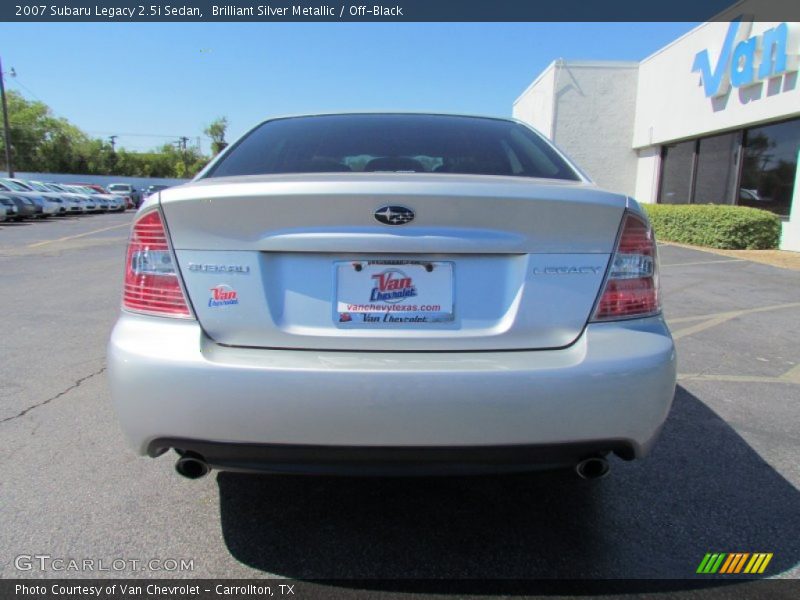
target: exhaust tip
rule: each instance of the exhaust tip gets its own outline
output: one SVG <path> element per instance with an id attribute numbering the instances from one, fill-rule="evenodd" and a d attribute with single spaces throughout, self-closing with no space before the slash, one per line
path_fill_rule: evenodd
<path id="1" fill-rule="evenodd" d="M 186 454 L 178 459 L 175 465 L 176 472 L 187 479 L 198 479 L 208 474 L 211 470 L 208 464 L 199 456 Z"/>
<path id="2" fill-rule="evenodd" d="M 592 457 L 580 461 L 575 467 L 575 471 L 580 478 L 589 480 L 600 479 L 608 475 L 610 467 L 606 459 L 602 457 Z"/>

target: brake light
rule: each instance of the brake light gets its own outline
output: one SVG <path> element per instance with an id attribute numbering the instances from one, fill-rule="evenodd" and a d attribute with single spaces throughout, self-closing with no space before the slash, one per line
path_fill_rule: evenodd
<path id="1" fill-rule="evenodd" d="M 153 210 L 137 219 L 132 229 L 127 251 L 123 297 L 123 308 L 133 311 L 162 316 L 188 318 L 192 316 L 178 278 L 162 217 L 158 210 Z"/>
<path id="2" fill-rule="evenodd" d="M 656 244 L 652 229 L 643 219 L 631 213 L 626 213 L 622 229 L 611 262 L 609 272 L 592 320 L 609 320 L 652 315 L 660 312 L 660 299 L 657 266 Z"/>

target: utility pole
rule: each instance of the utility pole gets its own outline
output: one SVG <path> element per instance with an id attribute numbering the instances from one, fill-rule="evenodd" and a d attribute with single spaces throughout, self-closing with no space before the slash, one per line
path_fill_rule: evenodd
<path id="1" fill-rule="evenodd" d="M 7 170 L 9 178 L 14 178 L 14 173 L 11 160 L 11 146 L 10 127 L 8 117 L 8 112 L 2 68 L 2 63 L 0 60 L 0 95 L 2 99 L 2 104 L 4 128 L 4 145 Z"/>
<path id="2" fill-rule="evenodd" d="M 115 150 L 115 140 L 119 137 L 116 135 L 111 135 L 110 137 L 109 135 L 109 140 L 111 147 L 112 152 L 116 151 Z"/>
<path id="3" fill-rule="evenodd" d="M 181 161 L 183 165 L 183 169 L 184 173 L 188 170 L 187 159 L 186 150 L 187 152 L 187 144 L 190 139 L 186 136 L 181 136 L 178 141 L 178 145 L 180 149 L 181 153 Z"/>

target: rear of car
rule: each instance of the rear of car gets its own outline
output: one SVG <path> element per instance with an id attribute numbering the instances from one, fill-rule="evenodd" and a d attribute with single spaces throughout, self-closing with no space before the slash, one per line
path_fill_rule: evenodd
<path id="1" fill-rule="evenodd" d="M 180 450 L 179 472 L 199 476 L 210 467 L 278 472 L 447 473 L 514 471 L 550 466 L 591 464 L 602 475 L 609 451 L 629 460 L 647 455 L 667 415 L 675 387 L 675 347 L 661 315 L 655 241 L 645 214 L 633 199 L 596 189 L 567 159 L 534 131 L 515 121 L 470 117 L 394 114 L 313 116 L 272 120 L 262 124 L 228 149 L 191 183 L 160 192 L 146 201 L 134 222 L 127 254 L 122 312 L 108 345 L 112 396 L 123 428 L 138 453 L 157 456 L 171 447 Z"/>
<path id="2" fill-rule="evenodd" d="M 125 197 L 130 198 L 135 208 L 138 208 L 142 202 L 142 194 L 134 188 L 131 184 L 123 183 L 114 183 L 107 186 L 107 188 L 109 193 Z"/>

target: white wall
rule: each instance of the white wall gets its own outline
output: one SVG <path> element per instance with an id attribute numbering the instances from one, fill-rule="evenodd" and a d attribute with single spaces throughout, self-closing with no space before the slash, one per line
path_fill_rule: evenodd
<path id="1" fill-rule="evenodd" d="M 513 112 L 515 117 L 532 125 L 552 140 L 584 170 L 599 186 L 610 190 L 633 195 L 636 185 L 637 153 L 631 149 L 636 92 L 638 63 L 589 61 L 568 61 L 558 60 L 551 64 L 515 102 Z"/>
<path id="2" fill-rule="evenodd" d="M 650 203 L 656 203 L 657 199 L 658 181 L 660 170 L 660 147 L 641 148 L 638 152 L 636 183 L 634 198 L 639 202 Z"/>
<path id="3" fill-rule="evenodd" d="M 548 138 L 552 139 L 554 97 L 555 67 L 555 61 L 548 66 L 520 96 L 513 104 L 512 113 L 513 117 L 529 124 Z"/>
<path id="4" fill-rule="evenodd" d="M 791 209 L 789 221 L 782 223 L 782 236 L 780 245 L 780 249 L 800 252 L 800 152 L 798 152 L 798 168 L 795 174 L 795 179 Z"/>
<path id="5" fill-rule="evenodd" d="M 637 162 L 637 154 L 631 147 L 638 65 L 634 63 L 565 62 L 556 67 L 554 120 L 552 140 L 561 148 L 602 188 L 631 195 L 635 193 Z"/>

